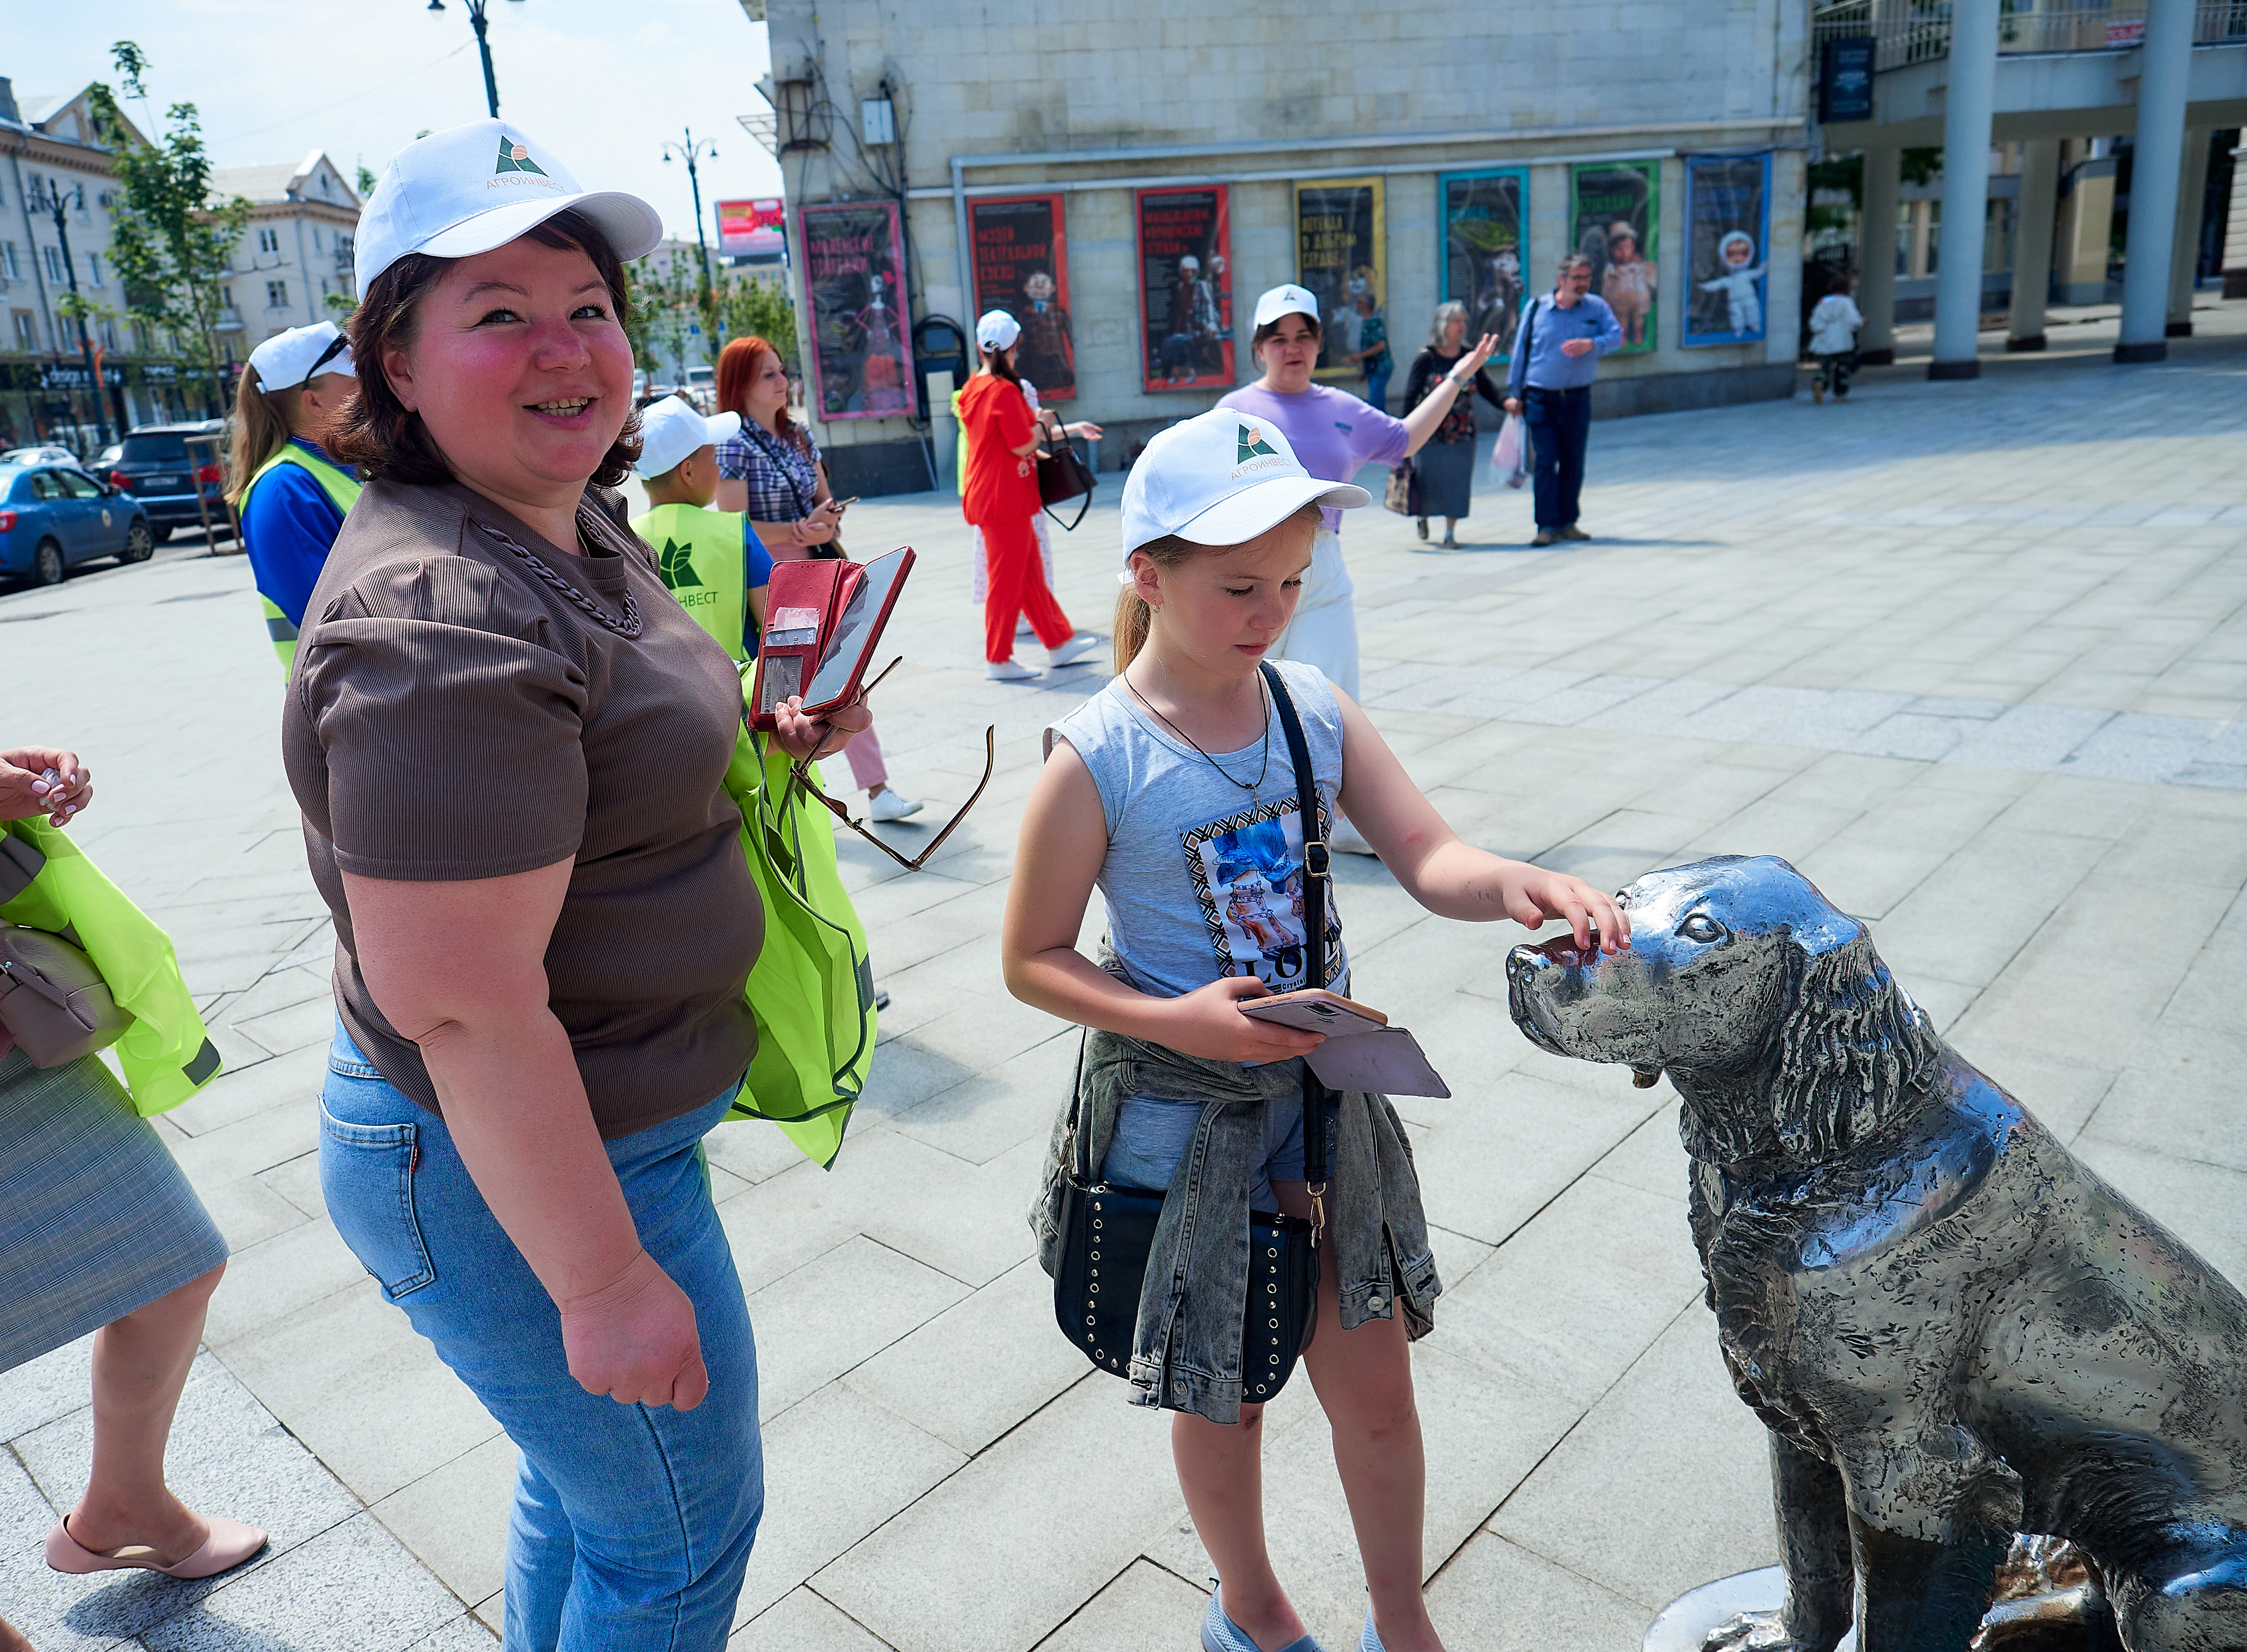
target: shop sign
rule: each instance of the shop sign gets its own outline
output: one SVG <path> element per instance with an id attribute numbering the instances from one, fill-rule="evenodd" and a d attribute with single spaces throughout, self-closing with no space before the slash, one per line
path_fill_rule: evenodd
<path id="1" fill-rule="evenodd" d="M 1820 121 L 1829 124 L 1869 120 L 1874 117 L 1874 85 L 1877 41 L 1868 35 L 1830 39 L 1824 44 L 1820 85 Z"/>
<path id="2" fill-rule="evenodd" d="M 1757 341 L 1766 337 L 1772 154 L 1690 156 L 1685 161 L 1688 281 L 1681 344 L 1691 347 Z"/>
<path id="3" fill-rule="evenodd" d="M 975 316 L 1002 310 L 1011 315 L 1023 330 L 1017 345 L 1016 371 L 1038 390 L 1042 404 L 1073 399 L 1076 392 L 1065 246 L 1064 196 L 1055 193 L 1018 197 L 980 198 L 968 202 Z"/>
<path id="4" fill-rule="evenodd" d="M 40 368 L 40 387 L 47 389 L 79 390 L 86 388 L 90 381 L 87 370 L 82 365 L 62 364 L 46 364 Z M 113 365 L 99 369 L 101 384 L 110 386 L 121 386 L 125 381 L 122 370 Z"/>
<path id="5" fill-rule="evenodd" d="M 1144 390 L 1151 392 L 1233 387 L 1234 381 L 1232 295 L 1229 281 L 1228 187 L 1219 184 L 1185 188 L 1151 188 L 1136 191 L 1137 244 L 1139 265 Z"/>
<path id="6" fill-rule="evenodd" d="M 716 203 L 719 249 L 723 256 L 772 256 L 785 253 L 785 209 L 782 197 L 721 201 Z"/>
<path id="7" fill-rule="evenodd" d="M 912 358 L 909 329 L 902 313 L 904 259 L 898 208 L 894 201 L 805 206 L 798 221 L 805 256 L 814 381 L 806 394 L 823 420 L 901 416 L 911 409 Z"/>
<path id="8" fill-rule="evenodd" d="M 1495 359 L 1508 360 L 1531 277 L 1526 271 L 1528 173 L 1524 167 L 1441 174 L 1438 178 L 1440 296 L 1444 301 L 1461 301 L 1468 309 L 1467 338 L 1495 334 L 1500 341 Z"/>
<path id="9" fill-rule="evenodd" d="M 1349 379 L 1363 376 L 1356 358 L 1365 319 L 1381 315 L 1385 283 L 1384 180 L 1376 177 L 1296 185 L 1297 281 L 1319 302 L 1322 351 L 1313 376 L 1323 379 Z"/>
<path id="10" fill-rule="evenodd" d="M 1616 353 L 1643 353 L 1656 348 L 1660 162 L 1654 161 L 1580 163 L 1572 169 L 1571 223 L 1574 249 L 1592 262 L 1592 291 L 1602 297 L 1616 314 L 1625 340 Z"/>

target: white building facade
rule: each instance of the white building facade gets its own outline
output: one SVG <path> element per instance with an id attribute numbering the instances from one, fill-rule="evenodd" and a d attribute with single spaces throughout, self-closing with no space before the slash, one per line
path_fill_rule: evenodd
<path id="1" fill-rule="evenodd" d="M 1061 9 L 1009 0 L 947 8 L 884 0 L 743 0 L 768 27 L 773 76 L 755 119 L 781 160 L 809 404 L 839 493 L 929 486 L 919 391 L 876 359 L 891 337 L 916 343 L 915 380 L 994 297 L 1058 306 L 1066 320 L 1046 330 L 1076 393 L 1069 414 L 1103 423 L 1103 465 L 1114 468 L 1134 442 L 1255 376 L 1249 344 L 1255 294 L 1286 280 L 1331 292 L 1328 338 L 1359 327 L 1351 300 L 1369 288 L 1393 352 L 1392 412 L 1439 300 L 1458 297 L 1482 320 L 1549 286 L 1557 259 L 1593 238 L 1632 261 L 1645 316 L 1637 348 L 1606 360 L 1595 410 L 1611 414 L 1791 393 L 1797 344 L 1809 67 L 1804 0 L 1595 0 L 1563 8 L 1517 0 L 1436 0 L 1410 7 L 1212 8 L 1195 0 L 1099 0 Z M 1703 283 L 1746 270 L 1755 327 Z M 1722 181 L 1743 218 L 1725 230 L 1711 213 Z M 1182 319 L 1216 309 L 1223 338 Z M 883 220 L 898 212 L 896 270 Z M 1328 381 L 1365 393 L 1363 377 L 1337 373 Z"/>
<path id="2" fill-rule="evenodd" d="M 239 196 L 251 202 L 250 217 L 233 258 L 233 274 L 222 285 L 220 335 L 230 361 L 244 361 L 257 345 L 277 332 L 337 316 L 331 297 L 345 304 L 355 299 L 352 243 L 362 205 L 346 176 L 324 151 L 316 149 L 294 166 L 281 164 L 214 169 L 212 195 L 220 201 Z"/>

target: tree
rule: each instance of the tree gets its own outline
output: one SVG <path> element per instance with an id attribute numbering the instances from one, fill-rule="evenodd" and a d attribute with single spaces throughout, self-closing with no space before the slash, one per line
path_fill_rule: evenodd
<path id="1" fill-rule="evenodd" d="M 699 281 L 682 258 L 673 256 L 659 270 L 651 257 L 643 257 L 625 268 L 630 315 L 625 329 L 637 361 L 654 379 L 665 356 L 675 363 L 684 357 L 690 328 L 699 321 Z"/>
<path id="2" fill-rule="evenodd" d="M 378 181 L 376 174 L 362 163 L 356 167 L 356 180 L 357 192 L 363 206 L 374 193 Z"/>
<path id="3" fill-rule="evenodd" d="M 212 200 L 209 163 L 194 103 L 174 103 L 167 112 L 167 128 L 155 142 L 142 137 L 124 116 L 109 85 L 97 81 L 88 93 L 97 133 L 111 151 L 120 190 L 110 247 L 132 316 L 149 328 L 177 339 L 208 376 L 221 406 L 226 396 L 215 332 L 222 309 L 221 283 L 229 273 L 232 253 L 249 220 L 251 204 L 239 195 L 222 202 Z M 111 51 L 126 93 L 146 106 L 147 94 L 142 79 L 149 61 L 134 42 L 118 41 Z"/>
<path id="4" fill-rule="evenodd" d="M 739 337 L 758 337 L 775 346 L 793 372 L 796 352 L 796 334 L 793 305 L 783 278 L 776 272 L 770 277 L 738 271 L 716 279 L 714 303 L 720 341 Z"/>

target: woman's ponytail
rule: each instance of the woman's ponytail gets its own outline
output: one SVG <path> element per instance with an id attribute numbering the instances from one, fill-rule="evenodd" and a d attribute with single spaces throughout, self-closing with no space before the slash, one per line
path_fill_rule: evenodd
<path id="1" fill-rule="evenodd" d="M 1115 672 L 1121 676 L 1144 646 L 1151 629 L 1151 609 L 1133 586 L 1125 586 L 1119 591 L 1112 625 L 1112 640 Z"/>
<path id="2" fill-rule="evenodd" d="M 294 393 L 290 389 L 270 393 L 264 391 L 256 368 L 245 365 L 238 383 L 232 437 L 229 454 L 229 481 L 228 498 L 238 514 L 252 478 L 289 440 L 290 433 L 283 400 Z"/>

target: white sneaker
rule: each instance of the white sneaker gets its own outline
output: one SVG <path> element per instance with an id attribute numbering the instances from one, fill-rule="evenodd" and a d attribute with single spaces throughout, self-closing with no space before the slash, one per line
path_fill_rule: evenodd
<path id="1" fill-rule="evenodd" d="M 1377 853 L 1347 816 L 1336 816 L 1333 821 L 1328 841 L 1330 851 L 1377 857 Z"/>
<path id="2" fill-rule="evenodd" d="M 987 663 L 986 674 L 987 679 L 1001 681 L 1021 681 L 1036 677 L 1038 673 L 1010 659 L 1006 660 Z"/>
<path id="3" fill-rule="evenodd" d="M 919 812 L 923 807 L 923 802 L 903 795 L 892 788 L 886 788 L 872 798 L 870 811 L 871 818 L 877 822 L 895 822 L 904 820 Z"/>
<path id="4" fill-rule="evenodd" d="M 1103 639 L 1093 633 L 1079 631 L 1062 645 L 1048 651 L 1048 669 L 1056 669 L 1079 661 L 1099 646 Z"/>

